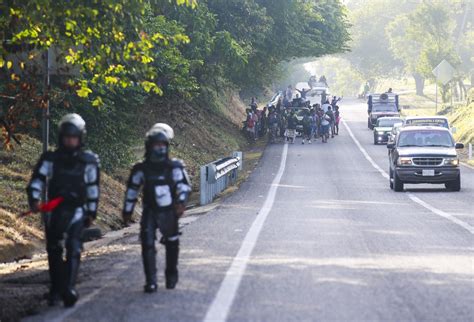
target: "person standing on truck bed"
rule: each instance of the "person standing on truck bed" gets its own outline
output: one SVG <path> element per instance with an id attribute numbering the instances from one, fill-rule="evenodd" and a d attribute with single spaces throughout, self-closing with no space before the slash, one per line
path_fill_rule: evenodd
<path id="1" fill-rule="evenodd" d="M 302 90 L 297 89 L 295 90 L 299 92 L 302 99 L 305 100 L 306 100 L 306 96 L 307 94 L 310 90 L 311 89 L 307 89 L 303 88 Z"/>

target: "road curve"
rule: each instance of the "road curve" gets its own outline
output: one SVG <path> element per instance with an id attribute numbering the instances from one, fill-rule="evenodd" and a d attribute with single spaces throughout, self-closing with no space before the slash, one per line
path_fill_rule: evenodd
<path id="1" fill-rule="evenodd" d="M 386 147 L 372 145 L 372 133 L 366 129 L 366 107 L 356 100 L 341 103 L 341 113 L 353 136 L 342 126 L 340 135 L 325 145 L 318 141 L 310 145 L 290 145 L 276 144 L 268 146 L 258 167 L 241 189 L 223 202 L 221 206 L 184 227 L 180 263 L 180 283 L 175 291 L 164 290 L 162 274 L 158 293 L 150 295 L 142 292 L 144 279 L 137 236 L 132 236 L 113 248 L 114 254 L 95 275 L 81 276 L 79 291 L 83 296 L 74 309 L 49 308 L 27 321 L 158 321 L 201 321 L 206 320 L 249 321 L 349 320 L 432 321 L 472 321 L 474 317 L 474 277 L 473 234 L 466 227 L 474 226 L 473 198 L 474 188 L 474 170 L 462 168 L 463 188 L 460 193 L 448 192 L 439 186 L 407 185 L 407 193 L 395 193 L 389 189 L 388 181 L 374 165 L 386 172 L 388 168 Z M 159 250 L 159 268 L 163 271 L 163 249 Z"/>

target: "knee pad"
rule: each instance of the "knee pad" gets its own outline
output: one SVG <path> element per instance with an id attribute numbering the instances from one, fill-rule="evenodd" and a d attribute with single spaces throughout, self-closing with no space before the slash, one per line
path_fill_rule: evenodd
<path id="1" fill-rule="evenodd" d="M 148 228 L 142 228 L 140 232 L 140 234 L 141 244 L 144 246 L 154 246 L 155 241 L 156 237 L 156 233 L 154 229 Z"/>
<path id="2" fill-rule="evenodd" d="M 176 248 L 179 247 L 180 242 L 179 239 L 179 235 L 177 235 L 165 239 L 163 244 L 167 247 L 173 248 L 176 247 Z"/>
<path id="3" fill-rule="evenodd" d="M 169 237 L 166 237 L 162 236 L 160 240 L 160 242 L 161 244 L 166 246 L 171 245 L 169 246 L 175 245 L 179 246 L 179 238 L 180 234 L 177 235 Z"/>

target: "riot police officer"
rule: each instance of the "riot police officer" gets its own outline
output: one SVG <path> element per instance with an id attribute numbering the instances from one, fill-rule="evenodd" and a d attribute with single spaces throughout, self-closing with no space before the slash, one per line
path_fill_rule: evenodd
<path id="1" fill-rule="evenodd" d="M 157 123 L 146 133 L 145 150 L 145 160 L 136 164 L 131 171 L 126 193 L 123 214 L 123 218 L 126 225 L 130 220 L 141 188 L 143 187 L 143 209 L 140 226 L 140 234 L 142 249 L 142 256 L 146 280 L 144 290 L 148 293 L 156 292 L 157 288 L 156 265 L 156 251 L 155 247 L 156 229 L 159 229 L 162 235 L 160 242 L 165 245 L 166 253 L 166 263 L 165 276 L 167 289 L 174 289 L 178 281 L 178 272 L 177 268 L 179 249 L 179 234 L 178 219 L 184 212 L 186 202 L 191 191 L 191 184 L 182 161 L 169 158 L 170 142 L 174 136 L 173 130 L 169 125 L 162 123 Z"/>
<path id="2" fill-rule="evenodd" d="M 47 199 L 61 199 L 62 201 L 55 209 L 48 213 L 43 214 L 51 285 L 48 297 L 48 305 L 54 305 L 61 297 L 65 306 L 69 307 L 74 305 L 78 298 L 75 286 L 79 268 L 82 245 L 80 237 L 84 227 L 88 227 L 96 217 L 99 197 L 99 161 L 97 155 L 83 149 L 84 139 L 86 133 L 85 122 L 78 114 L 68 114 L 63 117 L 59 124 L 59 141 L 57 150 L 43 153 L 35 168 L 28 186 L 27 191 L 30 209 L 34 212 L 38 211 L 44 192 L 47 192 Z M 63 259 L 63 242 L 65 237 L 66 260 Z"/>

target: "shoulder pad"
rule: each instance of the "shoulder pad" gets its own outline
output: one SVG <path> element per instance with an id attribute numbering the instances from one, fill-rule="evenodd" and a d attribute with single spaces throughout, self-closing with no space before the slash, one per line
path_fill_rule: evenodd
<path id="1" fill-rule="evenodd" d="M 100 162 L 98 155 L 89 150 L 85 151 L 84 150 L 81 154 L 81 159 L 86 163 L 99 164 Z"/>
<path id="2" fill-rule="evenodd" d="M 45 151 L 41 156 L 41 158 L 42 160 L 53 161 L 56 159 L 57 155 L 56 151 Z"/>
<path id="3" fill-rule="evenodd" d="M 143 169 L 145 165 L 145 163 L 143 162 L 138 162 L 134 164 L 132 168 L 132 171 L 136 171 L 143 170 Z"/>
<path id="4" fill-rule="evenodd" d="M 184 161 L 176 158 L 174 158 L 170 160 L 171 162 L 172 167 L 175 168 L 184 168 L 185 166 L 185 165 Z"/>

